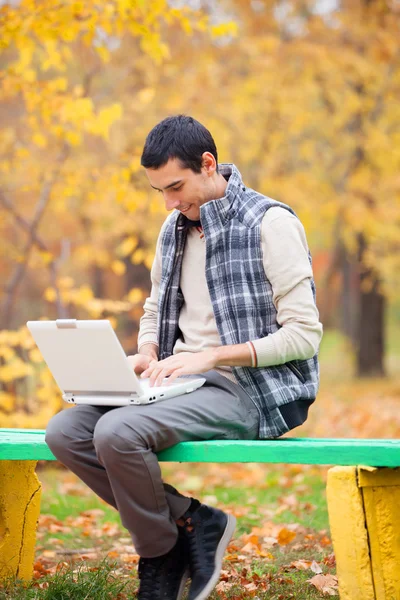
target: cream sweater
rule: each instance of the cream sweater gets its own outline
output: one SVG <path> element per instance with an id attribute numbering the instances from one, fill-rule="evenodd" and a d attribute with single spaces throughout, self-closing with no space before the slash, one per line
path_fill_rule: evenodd
<path id="1" fill-rule="evenodd" d="M 266 213 L 262 222 L 261 236 L 264 268 L 266 276 L 272 286 L 274 304 L 277 310 L 277 321 L 282 327 L 276 332 L 266 337 L 256 340 L 252 340 L 257 354 L 258 366 L 279 365 L 294 359 L 309 359 L 317 352 L 322 335 L 322 325 L 319 321 L 319 315 L 313 299 L 310 281 L 312 270 L 308 257 L 308 248 L 304 229 L 300 221 L 288 211 L 280 207 L 272 207 Z M 221 344 L 205 277 L 205 240 L 196 228 L 189 228 L 184 252 L 180 284 L 184 299 L 179 318 L 181 337 L 177 340 L 173 352 L 199 352 Z M 144 305 L 144 314 L 141 319 L 138 340 L 138 352 L 145 343 L 157 344 L 157 302 L 161 271 L 161 254 L 160 245 L 162 228 L 158 239 L 155 257 L 151 272 L 152 290 Z M 236 381 L 230 367 L 222 367 L 216 370 L 231 380 Z"/>

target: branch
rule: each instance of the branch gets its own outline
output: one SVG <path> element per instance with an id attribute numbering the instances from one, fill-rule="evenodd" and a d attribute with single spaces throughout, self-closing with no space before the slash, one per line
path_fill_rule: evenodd
<path id="1" fill-rule="evenodd" d="M 26 270 L 33 245 L 38 242 L 37 229 L 49 202 L 53 185 L 57 179 L 62 165 L 68 156 L 69 152 L 69 147 L 65 144 L 56 162 L 56 166 L 50 178 L 43 185 L 39 200 L 36 206 L 34 217 L 32 221 L 28 226 L 28 239 L 23 252 L 24 258 L 22 262 L 18 264 L 10 279 L 4 287 L 5 293 L 5 298 L 2 304 L 2 314 L 1 327 L 5 329 L 7 328 L 12 317 L 12 314 L 15 303 L 15 298 L 18 287 L 21 282 Z M 51 277 L 54 278 L 57 274 L 53 266 L 51 269 Z M 21 224 L 25 220 L 18 216 L 18 222 Z M 2 194 L 2 202 L 4 206 L 4 197 Z M 14 209 L 12 214 L 16 215 Z"/>

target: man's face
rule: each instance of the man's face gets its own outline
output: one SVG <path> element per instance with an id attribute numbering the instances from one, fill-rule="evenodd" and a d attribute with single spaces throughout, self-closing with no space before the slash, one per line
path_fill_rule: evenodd
<path id="1" fill-rule="evenodd" d="M 207 167 L 202 168 L 201 173 L 196 173 L 187 168 L 183 168 L 179 160 L 175 159 L 170 159 L 165 165 L 157 169 L 145 168 L 147 176 L 152 187 L 163 194 L 165 205 L 168 211 L 176 209 L 183 213 L 189 220 L 200 220 L 200 206 L 213 198 L 214 187 Z"/>

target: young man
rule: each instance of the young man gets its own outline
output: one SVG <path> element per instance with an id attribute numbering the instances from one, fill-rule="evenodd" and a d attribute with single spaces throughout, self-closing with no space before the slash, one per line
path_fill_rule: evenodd
<path id="1" fill-rule="evenodd" d="M 151 274 L 152 288 L 140 323 L 138 354 L 129 358 L 133 368 L 155 386 L 185 374 L 204 374 L 206 384 L 192 393 L 148 405 L 115 408 L 79 406 L 54 416 L 48 425 L 46 440 L 55 455 L 93 489 L 98 495 L 119 510 L 123 525 L 129 530 L 139 555 L 140 600 L 180 600 L 187 577 L 191 577 L 189 600 L 205 600 L 218 582 L 224 552 L 235 530 L 235 517 L 184 496 L 162 480 L 156 453 L 179 442 L 189 440 L 275 438 L 303 423 L 317 392 L 319 377 L 317 353 L 323 330 L 317 312 L 311 262 L 304 229 L 291 208 L 246 187 L 233 163 L 218 165 L 217 149 L 209 131 L 193 118 L 181 115 L 163 120 L 148 135 L 141 159 L 151 186 L 162 194 L 167 210 L 173 210 L 161 228 Z"/>

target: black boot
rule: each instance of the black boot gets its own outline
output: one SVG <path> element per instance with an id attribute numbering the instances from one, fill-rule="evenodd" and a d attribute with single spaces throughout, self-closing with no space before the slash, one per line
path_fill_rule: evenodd
<path id="1" fill-rule="evenodd" d="M 188 544 L 190 575 L 192 581 L 189 592 L 188 600 L 205 600 L 211 593 L 219 579 L 222 566 L 223 556 L 235 529 L 236 523 L 235 517 L 220 510 L 192 501 L 192 505 L 182 518 L 184 522 L 183 530 Z"/>
<path id="2" fill-rule="evenodd" d="M 187 551 L 186 540 L 180 529 L 178 539 L 174 547 L 167 553 L 161 556 L 153 558 L 140 558 L 138 568 L 140 583 L 139 591 L 137 596 L 138 600 L 180 600 L 183 594 L 185 584 L 189 574 Z"/>

